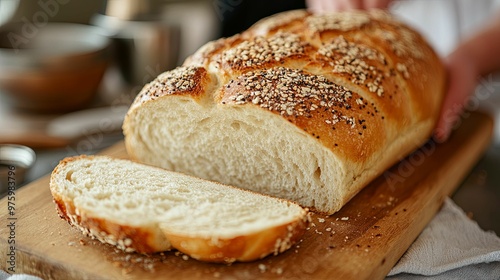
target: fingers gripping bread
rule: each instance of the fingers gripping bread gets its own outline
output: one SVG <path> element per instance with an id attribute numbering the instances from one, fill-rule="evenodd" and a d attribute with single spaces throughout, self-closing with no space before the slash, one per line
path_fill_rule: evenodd
<path id="1" fill-rule="evenodd" d="M 130 108 L 123 125 L 127 150 L 130 156 L 138 161 L 275 196 L 289 199 L 323 212 L 332 213 L 337 211 L 370 181 L 427 140 L 436 122 L 444 91 L 445 80 L 443 67 L 438 57 L 420 35 L 383 11 L 362 12 L 357 11 L 320 15 L 313 15 L 301 10 L 282 13 L 260 21 L 242 34 L 208 43 L 186 60 L 183 66 L 162 74 L 143 88 Z"/>
<path id="2" fill-rule="evenodd" d="M 63 160 L 54 170 L 51 177 L 50 188 L 60 216 L 89 236 L 129 252 L 153 253 L 175 248 L 196 259 L 214 262 L 250 261 L 285 251 L 302 236 L 308 223 L 307 211 L 294 203 L 262 195 L 137 163 L 131 161 L 98 156 L 80 156 Z"/>

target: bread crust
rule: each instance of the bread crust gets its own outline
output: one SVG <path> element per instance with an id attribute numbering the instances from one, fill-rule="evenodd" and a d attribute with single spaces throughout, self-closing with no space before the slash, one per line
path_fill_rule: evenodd
<path id="1" fill-rule="evenodd" d="M 272 113 L 306 133 L 323 147 L 327 149 L 349 169 L 349 182 L 340 200 L 344 204 L 365 186 L 368 182 L 427 141 L 436 123 L 445 91 L 445 71 L 441 60 L 420 34 L 388 13 L 378 10 L 366 12 L 356 11 L 317 15 L 303 10 L 282 13 L 262 20 L 241 34 L 208 43 L 187 59 L 180 70 L 190 67 L 198 67 L 206 69 L 212 79 L 202 84 L 203 92 L 176 92 L 177 96 L 169 94 L 161 98 L 195 98 L 201 94 L 206 96 L 205 105 L 226 108 L 254 109 Z M 148 162 L 138 151 L 134 128 L 144 124 L 136 123 L 137 111 L 146 111 L 164 102 L 147 94 L 150 86 L 146 85 L 141 98 L 136 99 L 125 119 L 123 126 L 127 151 L 132 157 Z M 320 210 L 331 213 L 339 210 L 341 205 L 335 205 L 330 208 Z M 150 139 L 140 139 L 146 143 Z M 318 94 L 310 94 L 311 90 Z"/>
<path id="2" fill-rule="evenodd" d="M 277 255 L 286 251 L 293 245 L 297 243 L 303 235 L 309 222 L 307 214 L 296 221 L 275 227 L 262 231 L 229 239 L 215 239 L 199 237 L 192 237 L 181 235 L 165 230 L 165 234 L 171 242 L 173 247 L 195 259 L 203 261 L 221 263 L 230 263 L 236 261 L 246 262 L 261 259 L 271 254 Z"/>

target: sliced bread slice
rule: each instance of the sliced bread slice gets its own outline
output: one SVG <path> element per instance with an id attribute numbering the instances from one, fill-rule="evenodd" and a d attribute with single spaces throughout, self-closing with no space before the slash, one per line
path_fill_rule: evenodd
<path id="1" fill-rule="evenodd" d="M 169 250 L 174 248 L 196 259 L 214 262 L 252 261 L 273 253 L 278 254 L 289 248 L 300 239 L 306 229 L 309 217 L 307 210 L 294 203 L 205 180 L 122 159 L 116 159 L 104 156 L 79 156 L 63 159 L 51 174 L 50 188 L 60 216 L 84 233 L 105 243 L 112 244 L 127 252 L 151 253 Z"/>

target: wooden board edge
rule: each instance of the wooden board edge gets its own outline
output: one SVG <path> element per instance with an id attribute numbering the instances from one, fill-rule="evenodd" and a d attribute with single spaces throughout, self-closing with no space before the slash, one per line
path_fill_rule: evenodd
<path id="1" fill-rule="evenodd" d="M 436 193 L 433 197 L 435 199 L 429 200 L 425 207 L 421 208 L 422 214 L 416 216 L 422 216 L 419 222 L 411 224 L 414 227 L 408 230 L 413 232 L 407 235 L 401 233 L 400 237 L 406 237 L 404 241 L 399 240 L 399 244 L 404 244 L 399 248 L 394 248 L 387 250 L 394 253 L 388 255 L 389 261 L 385 260 L 387 265 L 383 265 L 380 270 L 376 270 L 364 279 L 384 279 L 408 249 L 432 220 L 442 207 L 446 198 L 452 195 L 456 191 L 460 184 L 467 176 L 483 155 L 490 144 L 492 139 L 494 124 L 494 120 L 488 113 L 476 112 L 472 118 L 479 118 L 485 120 L 484 122 L 476 122 L 482 124 L 477 130 L 482 133 L 476 133 L 469 145 L 473 146 L 475 151 L 467 153 L 471 156 L 466 160 L 467 164 L 461 166 L 454 163 L 457 162 L 451 159 L 446 162 L 449 167 L 455 167 L 455 172 L 461 176 L 456 176 L 454 181 L 448 182 L 440 182 L 446 185 L 444 188 L 434 188 Z M 466 125 L 474 125 L 471 119 Z M 403 209 L 393 209 L 393 212 L 401 211 Z M 465 148 L 462 147 L 461 152 L 465 154 Z M 463 130 L 456 133 L 466 133 Z M 428 178 L 428 181 L 433 181 L 433 178 Z M 458 153 L 453 156 L 458 158 Z M 400 208 L 404 208 L 400 204 Z"/>

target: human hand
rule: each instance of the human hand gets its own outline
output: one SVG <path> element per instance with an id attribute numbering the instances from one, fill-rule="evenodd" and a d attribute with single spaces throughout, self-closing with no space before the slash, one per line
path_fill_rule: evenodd
<path id="1" fill-rule="evenodd" d="M 448 75 L 448 83 L 445 97 L 436 129 L 434 133 L 434 139 L 439 142 L 443 142 L 447 140 L 454 127 L 459 121 L 460 115 L 463 111 L 466 104 L 469 99 L 473 94 L 477 84 L 478 79 L 480 75 L 474 62 L 471 57 L 459 49 L 450 55 L 444 60 Z"/>
<path id="2" fill-rule="evenodd" d="M 306 0 L 307 7 L 313 12 L 321 13 L 322 12 L 327 12 L 344 10 L 361 9 L 383 8 L 387 8 L 392 1 L 393 0 Z"/>
<path id="3" fill-rule="evenodd" d="M 476 33 L 459 44 L 455 50 L 446 58 L 445 63 L 448 74 L 448 85 L 439 120 L 434 133 L 434 139 L 441 142 L 447 140 L 454 127 L 459 124 L 460 114 L 470 105 L 469 100 L 473 95 L 480 78 L 500 70 L 500 56 L 498 56 L 498 51 L 500 47 L 500 16 L 494 16 L 491 22 L 485 25 Z"/>

